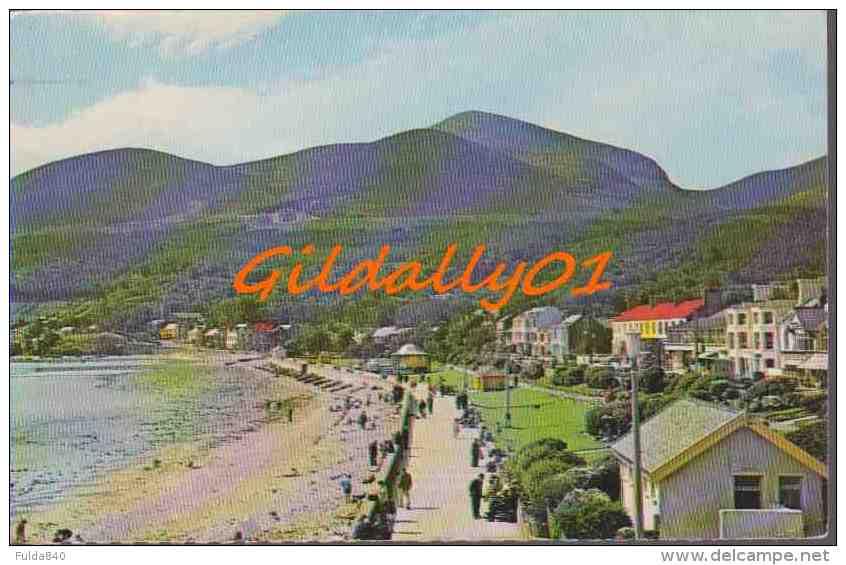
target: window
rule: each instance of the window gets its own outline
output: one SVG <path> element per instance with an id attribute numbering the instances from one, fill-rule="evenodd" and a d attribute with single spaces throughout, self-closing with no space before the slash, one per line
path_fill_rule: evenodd
<path id="1" fill-rule="evenodd" d="M 756 332 L 752 334 L 753 338 L 753 349 L 760 349 L 760 341 L 759 334 Z"/>
<path id="2" fill-rule="evenodd" d="M 729 333 L 727 334 L 727 338 L 728 348 L 730 349 L 734 349 L 735 345 L 734 335 L 733 333 Z"/>
<path id="3" fill-rule="evenodd" d="M 745 325 L 746 323 L 746 314 L 744 313 L 739 313 L 737 317 L 738 322 L 737 320 L 738 325 Z"/>
<path id="4" fill-rule="evenodd" d="M 737 334 L 738 342 L 738 348 L 745 349 L 748 347 L 747 338 L 747 334 L 744 332 L 740 332 Z"/>
<path id="5" fill-rule="evenodd" d="M 758 324 L 759 322 L 759 315 L 757 311 L 755 313 L 754 311 L 752 316 L 753 322 L 753 324 Z"/>
<path id="6" fill-rule="evenodd" d="M 775 361 L 772 359 L 766 359 L 765 362 L 765 366 L 766 368 L 771 369 L 775 367 Z"/>
<path id="7" fill-rule="evenodd" d="M 772 324 L 773 322 L 773 313 L 769 311 L 767 311 L 763 313 L 763 323 L 766 324 Z"/>
<path id="8" fill-rule="evenodd" d="M 761 476 L 734 476 L 734 499 L 735 509 L 761 509 Z"/>
<path id="9" fill-rule="evenodd" d="M 779 504 L 786 508 L 801 510 L 801 490 L 802 476 L 779 476 Z"/>
<path id="10" fill-rule="evenodd" d="M 765 349 L 770 350 L 774 349 L 774 334 L 771 332 L 766 332 L 765 335 Z"/>
<path id="11" fill-rule="evenodd" d="M 734 314 L 729 314 L 728 317 L 728 323 L 729 325 L 733 325 L 734 323 Z"/>

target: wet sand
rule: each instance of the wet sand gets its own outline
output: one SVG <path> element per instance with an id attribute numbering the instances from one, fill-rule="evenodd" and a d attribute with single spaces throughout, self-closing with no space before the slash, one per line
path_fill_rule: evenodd
<path id="1" fill-rule="evenodd" d="M 350 385 L 346 390 L 331 392 L 283 376 L 278 378 L 259 368 L 267 360 L 236 361 L 249 356 L 224 354 L 202 355 L 177 353 L 198 362 L 214 364 L 221 371 L 242 371 L 245 378 L 259 379 L 267 385 L 261 392 L 266 399 L 293 401 L 294 413 L 292 424 L 284 415 L 268 415 L 261 404 L 244 416 L 244 427 L 213 448 L 196 441 L 169 445 L 122 470 L 106 473 L 89 486 L 73 491 L 58 503 L 29 515 L 28 542 L 49 543 L 58 528 L 71 529 L 76 543 L 191 542 L 246 542 L 339 541 L 348 537 L 350 521 L 359 511 L 355 504 L 344 504 L 337 478 L 343 472 L 353 476 L 353 494 L 361 494 L 368 487 L 361 481 L 374 472 L 367 462 L 367 447 L 371 440 L 384 441 L 400 426 L 397 406 L 380 402 L 377 395 L 391 385 L 369 375 L 317 367 L 309 370 Z M 356 420 L 363 409 L 369 416 L 368 429 L 361 430 Z M 345 413 L 340 410 L 349 396 L 354 406 Z"/>

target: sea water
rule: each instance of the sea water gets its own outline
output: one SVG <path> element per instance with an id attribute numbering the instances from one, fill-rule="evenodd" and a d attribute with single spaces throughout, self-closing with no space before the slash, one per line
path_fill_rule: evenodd
<path id="1" fill-rule="evenodd" d="M 151 356 L 11 363 L 10 376 L 10 463 L 11 473 L 10 496 L 12 517 L 58 500 L 73 488 L 89 484 L 104 473 L 130 464 L 170 442 L 182 441 L 203 442 L 211 446 L 225 442 L 255 423 L 259 391 L 265 378 L 253 371 L 246 379 L 242 370 L 221 367 L 215 371 L 212 386 L 195 396 L 169 399 L 138 382 L 137 376 L 158 361 Z"/>

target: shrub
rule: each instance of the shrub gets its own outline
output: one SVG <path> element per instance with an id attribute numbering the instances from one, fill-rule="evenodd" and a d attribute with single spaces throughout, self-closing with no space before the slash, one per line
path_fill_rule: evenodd
<path id="1" fill-rule="evenodd" d="M 827 420 L 821 419 L 814 422 L 800 426 L 799 428 L 786 434 L 786 438 L 816 458 L 822 461 L 827 461 L 828 443 Z"/>
<path id="2" fill-rule="evenodd" d="M 568 451 L 566 443 L 558 439 L 544 438 L 523 446 L 506 464 L 504 472 L 517 493 L 523 501 L 530 515 L 538 524 L 546 522 L 546 505 L 545 501 L 547 497 L 555 498 L 560 487 L 557 483 L 547 481 L 553 477 L 579 465 L 585 465 L 585 461 L 580 457 Z"/>
<path id="3" fill-rule="evenodd" d="M 592 468 L 594 470 L 593 485 L 607 494 L 611 500 L 620 500 L 620 471 L 619 464 L 615 458 L 611 455 L 607 455 L 593 463 Z"/>
<path id="4" fill-rule="evenodd" d="M 611 501 L 606 494 L 596 489 L 576 489 L 565 496 L 554 512 L 554 518 L 558 529 L 563 537 L 569 539 L 612 539 L 620 528 L 631 527 L 631 521 L 620 503 Z"/>
<path id="5" fill-rule="evenodd" d="M 511 462 L 511 465 L 516 468 L 518 473 L 524 472 L 532 463 L 549 457 L 562 452 L 567 453 L 567 443 L 562 440 L 555 438 L 542 438 L 542 439 L 529 443 L 520 448 Z"/>
<path id="6" fill-rule="evenodd" d="M 591 408 L 585 413 L 585 428 L 588 433 L 595 436 L 605 436 L 616 437 L 623 434 L 629 429 L 630 423 L 630 415 L 629 402 L 625 399 L 611 402 Z"/>
<path id="7" fill-rule="evenodd" d="M 592 388 L 603 389 L 607 388 L 615 383 L 611 369 L 607 367 L 590 367 L 585 374 L 585 383 Z"/>
<path id="8" fill-rule="evenodd" d="M 573 483 L 571 479 L 567 474 L 571 471 L 579 468 L 572 468 L 566 472 L 559 473 L 543 478 L 538 486 L 537 491 L 538 497 L 535 501 L 524 495 L 524 504 L 531 515 L 538 521 L 542 521 L 546 519 L 546 511 L 550 508 L 556 508 L 566 495 L 573 490 Z"/>
<path id="9" fill-rule="evenodd" d="M 798 382 L 796 378 L 783 376 L 781 377 L 774 377 L 762 380 L 754 384 L 746 391 L 745 398 L 748 400 L 759 400 L 765 396 L 773 396 L 784 397 L 789 394 L 795 392 L 798 386 Z"/>
<path id="10" fill-rule="evenodd" d="M 520 375 L 527 379 L 532 380 L 536 380 L 544 376 L 544 369 L 543 365 L 539 362 L 533 361 L 523 367 Z"/>
<path id="11" fill-rule="evenodd" d="M 803 408 L 818 415 L 823 416 L 826 414 L 827 408 L 828 394 L 824 391 L 814 391 L 816 392 L 806 393 L 800 398 L 799 405 Z"/>
<path id="12" fill-rule="evenodd" d="M 631 426 L 630 399 L 619 399 L 591 408 L 585 413 L 585 428 L 587 433 L 596 436 L 604 436 L 617 437 L 627 432 Z M 648 397 L 639 397 L 640 416 L 643 421 L 659 411 L 673 399 L 668 395 L 655 395 Z"/>
<path id="13" fill-rule="evenodd" d="M 619 466 L 615 459 L 609 455 L 589 465 L 573 467 L 562 474 L 551 477 L 544 487 L 547 505 L 554 508 L 568 493 L 578 489 L 598 489 L 608 495 L 610 499 L 615 500 L 619 499 L 620 493 L 620 483 Z"/>
<path id="14" fill-rule="evenodd" d="M 526 469 L 521 478 L 521 492 L 523 501 L 529 514 L 538 522 L 545 522 L 547 509 L 554 503 L 560 502 L 561 498 L 569 491 L 563 477 L 555 478 L 579 464 L 584 464 L 584 461 L 570 453 L 571 457 L 561 456 L 539 460 L 535 462 Z"/>
<path id="15" fill-rule="evenodd" d="M 665 388 L 664 373 L 663 369 L 659 365 L 655 365 L 642 369 L 640 372 L 640 379 L 638 382 L 639 386 L 644 392 L 653 394 L 662 392 Z"/>
<path id="16" fill-rule="evenodd" d="M 714 397 L 721 397 L 730 386 L 729 382 L 725 379 L 715 379 L 709 382 L 708 389 L 710 394 Z"/>
<path id="17" fill-rule="evenodd" d="M 617 539 L 626 540 L 634 540 L 636 532 L 634 528 L 630 527 L 623 527 L 618 530 L 616 536 Z"/>
<path id="18" fill-rule="evenodd" d="M 556 369 L 552 379 L 553 384 L 560 386 L 570 386 L 582 384 L 585 380 L 585 372 L 583 368 L 579 366 L 575 367 L 565 367 Z"/>

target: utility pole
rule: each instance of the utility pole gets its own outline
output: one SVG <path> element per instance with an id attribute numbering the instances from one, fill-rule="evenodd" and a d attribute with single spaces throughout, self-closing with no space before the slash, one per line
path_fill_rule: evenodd
<path id="1" fill-rule="evenodd" d="M 640 423 L 640 418 L 638 406 L 638 382 L 640 374 L 640 368 L 635 357 L 631 387 L 632 417 L 632 426 L 634 453 L 634 475 L 635 529 L 635 539 L 643 539 L 643 514 L 642 495 L 641 462 Z"/>

